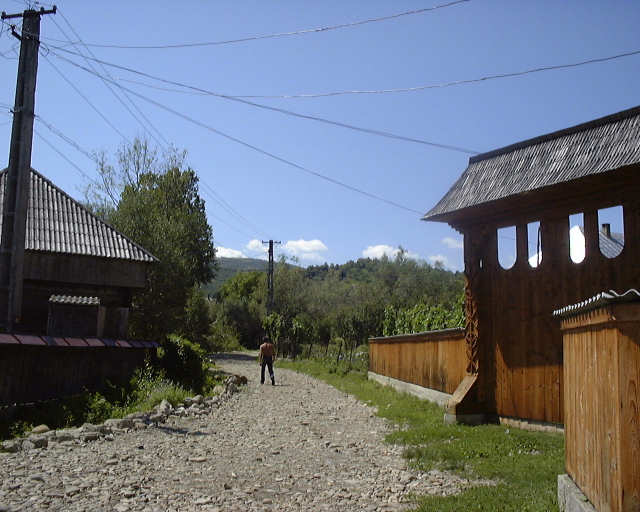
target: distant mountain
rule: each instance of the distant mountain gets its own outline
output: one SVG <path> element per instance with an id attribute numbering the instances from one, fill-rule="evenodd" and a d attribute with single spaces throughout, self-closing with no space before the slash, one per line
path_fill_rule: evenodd
<path id="1" fill-rule="evenodd" d="M 237 273 L 247 271 L 266 271 L 268 264 L 266 260 L 250 258 L 235 258 L 217 257 L 218 269 L 216 272 L 215 278 L 204 287 L 205 294 L 214 295 L 218 291 L 225 281 L 231 278 Z"/>

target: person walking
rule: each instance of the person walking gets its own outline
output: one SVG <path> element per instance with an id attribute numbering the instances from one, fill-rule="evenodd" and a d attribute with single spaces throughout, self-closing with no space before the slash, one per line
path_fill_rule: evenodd
<path id="1" fill-rule="evenodd" d="M 268 336 L 264 336 L 260 348 L 259 360 L 261 365 L 261 384 L 264 384 L 265 376 L 265 366 L 269 367 L 268 368 L 271 381 L 272 385 L 275 386 L 275 381 L 273 367 L 273 362 L 275 358 L 275 349 Z"/>

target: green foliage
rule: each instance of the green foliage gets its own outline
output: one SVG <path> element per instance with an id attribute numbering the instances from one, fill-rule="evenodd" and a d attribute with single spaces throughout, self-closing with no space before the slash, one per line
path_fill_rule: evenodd
<path id="1" fill-rule="evenodd" d="M 185 322 L 185 309 L 192 289 L 195 285 L 208 282 L 213 276 L 212 265 L 215 253 L 212 240 L 212 230 L 207 222 L 204 202 L 198 194 L 198 177 L 192 169 L 171 168 L 162 173 L 147 172 L 138 176 L 137 182 L 125 186 L 112 219 L 114 227 L 159 258 L 159 262 L 150 266 L 148 273 L 148 287 L 134 298 L 130 327 L 131 335 L 138 338 L 162 340 L 170 332 L 183 331 Z"/>
<path id="2" fill-rule="evenodd" d="M 417 505 L 419 512 L 471 510 L 475 511 L 538 512 L 557 510 L 556 477 L 564 470 L 564 440 L 562 435 L 527 431 L 496 425 L 487 425 L 472 427 L 461 425 L 444 425 L 443 412 L 440 407 L 368 380 L 364 371 L 348 372 L 340 367 L 329 369 L 320 361 L 301 360 L 297 362 L 280 362 L 281 366 L 301 371 L 323 380 L 343 391 L 376 408 L 379 415 L 395 423 L 399 427 L 387 436 L 387 441 L 405 446 L 405 456 L 411 465 L 425 471 L 436 468 L 454 471 L 468 478 L 491 480 L 495 485 L 473 487 L 458 495 L 446 497 L 419 497 Z"/>
<path id="3" fill-rule="evenodd" d="M 226 282 L 237 274 L 242 272 L 257 271 L 263 274 L 266 272 L 268 264 L 266 260 L 251 258 L 232 258 L 216 256 L 217 265 L 214 279 L 204 286 L 204 290 L 209 297 L 214 297 L 220 290 L 224 283 Z"/>
<path id="4" fill-rule="evenodd" d="M 254 348 L 262 333 L 268 334 L 279 346 L 282 355 L 296 355 L 304 352 L 302 345 L 308 351 L 316 344 L 326 348 L 331 338 L 341 337 L 345 340 L 343 350 L 351 359 L 356 346 L 367 343 L 369 337 L 397 331 L 395 323 L 398 316 L 404 328 L 427 330 L 461 325 L 463 320 L 462 308 L 459 299 L 463 288 L 462 275 L 408 259 L 401 254 L 397 259 L 361 259 L 341 265 L 319 265 L 303 269 L 281 259 L 275 266 L 274 312 L 267 318 L 265 304 L 267 291 L 265 274 L 261 272 L 240 272 L 227 281 L 219 290 L 216 300 L 215 338 L 220 339 L 231 338 L 244 346 Z"/>
<path id="5" fill-rule="evenodd" d="M 202 390 L 204 384 L 205 378 L 204 360 L 205 352 L 198 344 L 194 343 L 183 337 L 175 335 L 169 335 L 159 350 L 159 364 L 169 380 L 178 383 L 196 391 Z"/>
<path id="6" fill-rule="evenodd" d="M 183 336 L 202 346 L 207 346 L 210 330 L 210 312 L 208 303 L 202 290 L 195 285 L 191 290 L 185 308 L 185 317 L 184 326 L 182 332 Z"/>
<path id="7" fill-rule="evenodd" d="M 389 336 L 422 332 L 464 326 L 464 313 L 463 302 L 462 299 L 452 306 L 448 307 L 441 305 L 429 305 L 420 303 L 408 308 L 397 308 L 392 305 L 385 307 L 383 325 L 383 336 Z"/>

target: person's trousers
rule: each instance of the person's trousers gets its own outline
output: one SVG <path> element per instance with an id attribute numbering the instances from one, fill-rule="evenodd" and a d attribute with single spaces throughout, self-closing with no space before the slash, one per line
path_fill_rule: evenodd
<path id="1" fill-rule="evenodd" d="M 261 367 L 261 384 L 263 384 L 265 379 L 265 366 L 268 366 L 269 374 L 273 385 L 275 385 L 274 373 L 273 368 L 273 361 L 272 357 L 268 356 L 263 356 Z"/>

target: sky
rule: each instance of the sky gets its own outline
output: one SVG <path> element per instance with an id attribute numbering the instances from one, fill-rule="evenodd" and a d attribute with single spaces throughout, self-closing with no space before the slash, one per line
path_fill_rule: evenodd
<path id="1" fill-rule="evenodd" d="M 462 236 L 445 224 L 420 221 L 420 216 L 434 206 L 466 168 L 471 151 L 483 152 L 639 105 L 640 54 L 578 67 L 415 91 L 288 98 L 242 98 L 254 103 L 421 141 L 400 140 L 297 117 L 243 103 L 227 97 L 309 95 L 339 91 L 407 89 L 577 62 L 640 50 L 640 3 L 631 1 L 568 0 L 535 2 L 471 0 L 424 12 L 446 0 L 291 1 L 110 1 L 108 5 L 82 1 L 60 0 L 57 14 L 42 17 L 36 103 L 37 120 L 31 165 L 76 199 L 98 174 L 89 153 L 101 150 L 112 156 L 120 145 L 142 136 L 163 148 L 169 144 L 187 151 L 187 163 L 200 175 L 200 187 L 219 256 L 265 257 L 262 240 L 279 240 L 275 253 L 297 258 L 300 264 L 341 263 L 361 257 L 393 256 L 401 246 L 410 257 L 462 271 Z M 8 161 L 18 44 L 5 23 L 0 42 L 0 167 Z M 97 59 L 155 77 L 226 96 L 214 96 L 107 65 L 110 89 L 98 76 L 67 61 L 105 75 L 102 65 L 68 52 L 89 53 Z M 26 9 L 26 0 L 2 0 L 0 10 L 12 13 Z M 257 36 L 296 32 L 340 25 L 347 27 L 266 38 Z M 226 44 L 166 48 L 184 43 L 221 42 L 248 39 Z M 422 12 L 366 23 L 353 23 L 418 10 Z M 92 46 L 166 46 L 152 49 Z"/>

